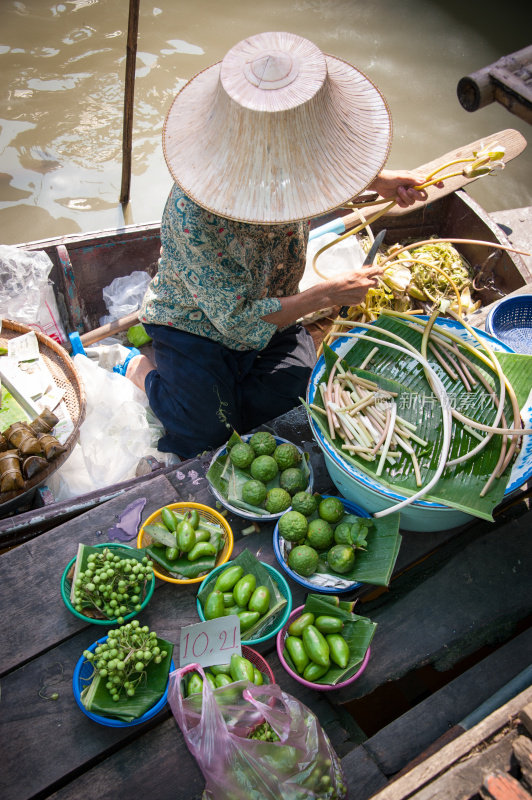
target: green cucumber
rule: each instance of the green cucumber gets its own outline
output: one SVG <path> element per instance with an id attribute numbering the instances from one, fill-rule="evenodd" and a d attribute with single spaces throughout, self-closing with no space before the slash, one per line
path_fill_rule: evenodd
<path id="1" fill-rule="evenodd" d="M 220 572 L 216 580 L 214 588 L 218 589 L 223 592 L 232 591 L 238 580 L 243 576 L 244 572 L 243 568 L 239 565 L 235 564 L 228 567 Z"/>
<path id="2" fill-rule="evenodd" d="M 326 666 L 330 664 L 330 659 L 329 646 L 324 636 L 313 624 L 306 626 L 303 631 L 302 638 L 305 649 L 310 659 L 314 662 L 322 666 Z"/>

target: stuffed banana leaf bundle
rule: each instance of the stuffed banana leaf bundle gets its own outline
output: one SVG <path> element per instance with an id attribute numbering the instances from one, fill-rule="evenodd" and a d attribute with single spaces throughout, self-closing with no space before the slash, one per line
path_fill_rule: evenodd
<path id="1" fill-rule="evenodd" d="M 24 487 L 24 479 L 21 470 L 20 458 L 16 449 L 11 449 L 0 454 L 0 492 L 16 491 Z"/>
<path id="2" fill-rule="evenodd" d="M 40 454 L 42 451 L 42 447 L 27 423 L 21 422 L 15 422 L 7 428 L 4 434 L 11 446 L 18 449 L 20 454 L 24 456 L 34 454 Z"/>

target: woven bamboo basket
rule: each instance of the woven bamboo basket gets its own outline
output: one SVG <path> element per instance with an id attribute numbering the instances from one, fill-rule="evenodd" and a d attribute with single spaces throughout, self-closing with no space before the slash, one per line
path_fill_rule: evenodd
<path id="1" fill-rule="evenodd" d="M 66 450 L 41 471 L 31 479 L 26 481 L 24 486 L 21 490 L 0 493 L 0 516 L 12 512 L 23 499 L 39 486 L 45 483 L 48 478 L 68 459 L 79 436 L 79 430 L 85 416 L 86 405 L 84 388 L 80 377 L 70 357 L 64 348 L 49 337 L 24 324 L 2 318 L 2 328 L 0 332 L 0 345 L 6 347 L 9 340 L 15 337 L 32 331 L 36 334 L 39 345 L 40 355 L 59 389 L 64 391 L 63 399 L 71 418 L 73 425 L 73 430 L 64 444 Z"/>

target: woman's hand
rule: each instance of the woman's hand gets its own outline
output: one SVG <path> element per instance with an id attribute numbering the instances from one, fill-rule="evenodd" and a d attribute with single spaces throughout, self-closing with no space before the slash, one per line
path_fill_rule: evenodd
<path id="1" fill-rule="evenodd" d="M 368 188 L 376 192 L 385 199 L 396 200 L 398 205 L 403 208 L 411 205 L 417 201 L 425 201 L 427 198 L 427 191 L 415 187 L 422 186 L 425 181 L 425 177 L 422 173 L 415 171 L 383 170 Z M 443 183 L 441 182 L 436 184 L 440 189 Z"/>
<path id="2" fill-rule="evenodd" d="M 281 328 L 292 324 L 298 319 L 309 313 L 325 308 L 357 305 L 365 299 L 368 289 L 376 287 L 378 283 L 377 277 L 381 276 L 383 269 L 376 265 L 356 269 L 339 275 L 334 278 L 315 285 L 296 295 L 278 298 L 281 304 L 281 310 L 272 313 L 262 318 L 267 322 L 272 323 Z"/>
<path id="3" fill-rule="evenodd" d="M 369 289 L 378 287 L 378 277 L 382 275 L 383 269 L 377 265 L 370 265 L 343 273 L 332 279 L 318 285 L 325 294 L 323 307 L 334 306 L 353 306 L 363 302 Z"/>

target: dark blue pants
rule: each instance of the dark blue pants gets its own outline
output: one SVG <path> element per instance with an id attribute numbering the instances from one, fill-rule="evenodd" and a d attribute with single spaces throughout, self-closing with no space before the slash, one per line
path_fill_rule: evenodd
<path id="1" fill-rule="evenodd" d="M 161 452 L 172 452 L 185 459 L 191 458 L 204 451 L 215 449 L 227 441 L 233 429 L 243 434 L 300 404 L 299 398 L 305 396 L 307 384 L 316 359 L 315 348 L 310 334 L 300 325 L 276 332 L 264 350 L 236 351 L 212 340 L 162 325 L 145 324 L 146 331 L 152 337 L 156 369 L 147 375 L 145 386 L 151 408 L 164 426 L 166 433 L 159 441 L 158 447 Z"/>

